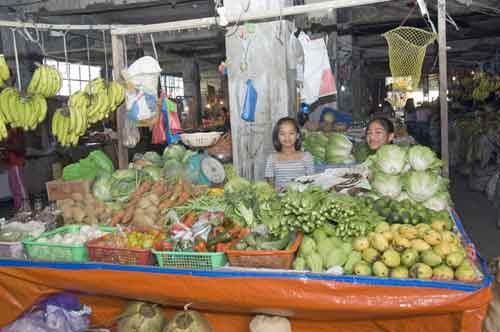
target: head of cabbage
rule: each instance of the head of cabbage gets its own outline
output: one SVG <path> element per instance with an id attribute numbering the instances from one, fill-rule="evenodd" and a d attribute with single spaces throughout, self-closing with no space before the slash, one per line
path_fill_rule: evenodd
<path id="1" fill-rule="evenodd" d="M 101 175 L 94 183 L 92 189 L 93 196 L 99 200 L 104 202 L 111 201 L 112 199 L 111 187 L 113 179 L 110 175 Z"/>
<path id="2" fill-rule="evenodd" d="M 163 158 L 164 160 L 168 160 L 173 159 L 178 161 L 181 162 L 186 152 L 186 149 L 182 146 L 178 144 L 174 144 L 166 147 L 163 153 Z"/>
<path id="3" fill-rule="evenodd" d="M 412 171 L 407 174 L 405 184 L 406 190 L 410 198 L 418 202 L 423 202 L 429 199 L 441 191 L 447 191 L 447 181 L 438 174 L 434 172 L 426 171 Z"/>
<path id="4" fill-rule="evenodd" d="M 437 194 L 433 196 L 429 199 L 424 202 L 423 206 L 429 209 L 436 211 L 442 211 L 446 210 L 450 207 L 451 203 L 451 199 L 449 193 L 444 191 Z"/>
<path id="5" fill-rule="evenodd" d="M 439 168 L 442 164 L 441 160 L 437 158 L 436 153 L 428 147 L 419 145 L 415 145 L 409 149 L 408 154 L 408 160 L 412 168 L 417 171 L 422 171 Z"/>
<path id="6" fill-rule="evenodd" d="M 329 138 L 326 153 L 331 156 L 335 155 L 336 156 L 347 156 L 351 154 L 353 147 L 352 143 L 345 135 L 338 133 L 332 133 Z"/>
<path id="7" fill-rule="evenodd" d="M 373 158 L 376 168 L 381 171 L 387 174 L 391 175 L 395 175 L 399 174 L 405 170 L 407 159 L 407 155 L 406 150 L 394 144 L 386 144 L 379 149 Z"/>
<path id="8" fill-rule="evenodd" d="M 371 184 L 372 189 L 377 193 L 383 196 L 386 196 L 392 198 L 397 198 L 401 194 L 403 186 L 401 177 L 398 175 L 391 175 L 380 172 L 376 172 L 373 177 Z"/>

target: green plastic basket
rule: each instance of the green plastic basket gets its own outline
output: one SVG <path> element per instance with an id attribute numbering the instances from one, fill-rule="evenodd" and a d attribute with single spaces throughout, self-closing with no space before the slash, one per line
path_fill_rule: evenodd
<path id="1" fill-rule="evenodd" d="M 161 251 L 152 250 L 157 259 L 158 265 L 161 267 L 170 267 L 182 269 L 211 270 L 225 265 L 227 263 L 225 253 L 221 252 L 209 252 L 205 253 L 191 252 L 183 252 Z"/>
<path id="2" fill-rule="evenodd" d="M 24 241 L 23 244 L 26 252 L 29 259 L 37 260 L 60 261 L 88 262 L 88 251 L 85 245 L 70 245 L 36 242 L 38 239 L 51 237 L 57 234 L 73 233 L 77 233 L 83 225 L 67 225 L 51 231 L 46 232 L 36 238 L 30 238 Z M 106 232 L 112 232 L 116 229 L 112 227 L 99 226 L 99 230 Z"/>

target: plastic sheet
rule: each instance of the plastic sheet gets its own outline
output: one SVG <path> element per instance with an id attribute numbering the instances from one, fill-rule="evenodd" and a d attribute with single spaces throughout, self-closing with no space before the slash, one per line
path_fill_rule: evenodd
<path id="1" fill-rule="evenodd" d="M 216 332 L 231 332 L 248 331 L 248 324 L 255 313 L 289 316 L 294 332 L 355 332 L 365 331 L 376 332 L 435 331 L 438 325 L 440 332 L 450 331 L 480 331 L 491 296 L 490 291 L 491 276 L 477 284 L 416 280 L 382 279 L 370 277 L 336 276 L 321 274 L 306 274 L 287 271 L 233 270 L 204 271 L 167 269 L 155 267 L 124 266 L 88 263 L 60 263 L 2 260 L 0 267 L 0 326 L 7 324 L 44 296 L 63 290 L 70 290 L 81 294 L 80 300 L 92 308 L 94 323 L 104 325 L 119 313 L 125 304 L 125 299 L 136 299 L 163 304 L 172 308 L 166 310 L 168 319 L 174 314 L 173 308 L 192 302 L 194 308 L 203 311 Z M 457 223 L 458 230 L 463 232 L 461 225 Z"/>

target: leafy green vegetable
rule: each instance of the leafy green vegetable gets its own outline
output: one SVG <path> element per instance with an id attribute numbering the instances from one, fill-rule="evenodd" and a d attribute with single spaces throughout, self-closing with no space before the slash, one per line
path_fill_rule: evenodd
<path id="1" fill-rule="evenodd" d="M 364 141 L 355 146 L 354 152 L 355 160 L 359 163 L 361 163 L 365 161 L 368 157 L 374 153 L 374 151 L 369 148 L 368 144 Z"/>
<path id="2" fill-rule="evenodd" d="M 134 169 L 128 168 L 130 169 L 123 169 L 117 170 L 113 173 L 112 177 L 115 179 L 127 181 L 135 181 L 137 177 L 137 171 Z"/>
<path id="3" fill-rule="evenodd" d="M 107 175 L 103 175 L 98 178 L 94 183 L 92 189 L 93 196 L 99 200 L 104 201 L 102 202 L 107 202 L 112 200 L 112 196 L 111 191 L 112 180 L 111 176 Z"/>
<path id="4" fill-rule="evenodd" d="M 451 200 L 450 196 L 448 192 L 442 192 L 433 196 L 429 199 L 424 202 L 423 205 L 424 206 L 429 209 L 436 211 L 443 211 L 447 209 L 451 204 Z"/>
<path id="5" fill-rule="evenodd" d="M 304 236 L 301 245 L 299 249 L 299 256 L 302 257 L 306 257 L 312 254 L 316 249 L 316 244 L 313 238 L 312 238 L 308 236 Z"/>
<path id="6" fill-rule="evenodd" d="M 314 252 L 309 255 L 305 257 L 306 265 L 313 273 L 319 273 L 323 271 L 323 265 L 321 256 L 318 253 Z"/>
<path id="7" fill-rule="evenodd" d="M 406 185 L 406 190 L 409 196 L 414 200 L 418 202 L 422 202 L 429 199 L 440 191 L 447 191 L 447 183 L 442 177 L 437 174 L 433 172 L 419 171 L 412 171 L 407 174 Z"/>
<path id="8" fill-rule="evenodd" d="M 156 152 L 152 151 L 149 151 L 144 154 L 144 160 L 151 162 L 154 165 L 161 166 L 162 162 L 162 157 Z"/>
<path id="9" fill-rule="evenodd" d="M 344 135 L 339 133 L 331 133 L 328 141 L 327 150 L 327 158 L 332 155 L 337 156 L 346 156 L 351 154 L 353 146 L 352 142 Z"/>
<path id="10" fill-rule="evenodd" d="M 415 145 L 409 149 L 408 154 L 408 160 L 412 168 L 417 171 L 423 171 L 431 169 L 435 169 L 441 167 L 442 163 L 440 159 L 438 159 L 434 151 L 433 151 L 428 147 L 419 145 Z"/>
<path id="11" fill-rule="evenodd" d="M 226 183 L 224 187 L 224 189 L 225 193 L 229 193 L 229 194 L 233 193 L 240 192 L 251 189 L 251 185 L 249 181 L 241 177 L 236 177 Z"/>
<path id="12" fill-rule="evenodd" d="M 373 179 L 371 183 L 372 189 L 378 193 L 383 196 L 387 196 L 392 198 L 396 198 L 401 194 L 403 185 L 401 179 L 399 175 L 388 175 L 382 172 L 378 172 L 374 174 Z"/>
<path id="13" fill-rule="evenodd" d="M 407 160 L 407 156 L 406 151 L 402 148 L 396 145 L 392 144 L 388 144 L 381 147 L 373 157 L 376 167 L 381 171 L 387 174 L 394 175 L 400 174 L 404 169 Z"/>
<path id="14" fill-rule="evenodd" d="M 293 265 L 293 269 L 297 271 L 302 271 L 306 270 L 306 264 L 305 259 L 301 257 L 298 257 L 294 260 Z"/>
<path id="15" fill-rule="evenodd" d="M 142 172 L 146 173 L 153 181 L 158 181 L 160 180 L 162 176 L 161 173 L 162 169 L 160 167 L 154 166 L 147 166 L 142 169 Z"/>
<path id="16" fill-rule="evenodd" d="M 102 170 L 108 173 L 112 173 L 114 170 L 113 162 L 111 160 L 103 151 L 99 150 L 94 150 L 96 151 L 92 151 L 86 159 L 89 159 Z"/>
<path id="17" fill-rule="evenodd" d="M 334 266 L 338 266 L 342 267 L 344 265 L 348 258 L 348 253 L 345 253 L 343 250 L 339 249 L 335 249 L 329 253 L 325 263 L 325 267 L 328 269 L 334 267 Z"/>
<path id="18" fill-rule="evenodd" d="M 173 144 L 166 147 L 163 153 L 163 157 L 164 161 L 172 159 L 182 162 L 182 160 L 186 152 L 186 149 L 182 146 L 177 144 Z"/>

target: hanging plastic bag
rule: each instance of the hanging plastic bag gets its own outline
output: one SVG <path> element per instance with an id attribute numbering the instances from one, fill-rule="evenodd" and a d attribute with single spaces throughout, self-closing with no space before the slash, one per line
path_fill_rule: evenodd
<path id="1" fill-rule="evenodd" d="M 175 135 L 183 131 L 181 125 L 177 110 L 177 104 L 167 98 L 166 101 L 166 106 L 168 113 L 169 126 L 169 130 L 172 135 Z"/>
<path id="2" fill-rule="evenodd" d="M 134 148 L 140 140 L 140 134 L 139 130 L 135 124 L 135 122 L 127 118 L 125 118 L 124 128 L 123 130 L 122 137 L 123 145 L 129 148 Z"/>
<path id="3" fill-rule="evenodd" d="M 312 40 L 303 32 L 301 32 L 298 38 L 302 46 L 304 54 L 304 86 L 302 94 L 305 102 L 311 105 L 321 97 L 337 93 L 336 92 L 336 83 L 331 68 L 326 45 L 323 39 L 318 39 Z"/>
<path id="4" fill-rule="evenodd" d="M 255 118 L 257 99 L 257 92 L 254 87 L 253 84 L 252 80 L 247 80 L 246 85 L 247 85 L 247 89 L 243 105 L 243 110 L 241 116 L 241 117 L 244 121 L 251 122 L 255 122 Z"/>
<path id="5" fill-rule="evenodd" d="M 152 144 L 162 144 L 166 142 L 166 136 L 165 121 L 165 117 L 164 115 L 161 111 L 159 115 L 157 121 L 153 127 L 152 134 Z"/>
<path id="6" fill-rule="evenodd" d="M 147 56 L 139 59 L 132 64 L 128 69 L 123 71 L 123 76 L 125 77 L 127 84 L 126 102 L 127 110 L 127 117 L 133 121 L 139 121 L 153 118 L 157 115 L 158 87 L 158 82 L 161 71 L 161 69 L 157 61 L 151 57 Z"/>

